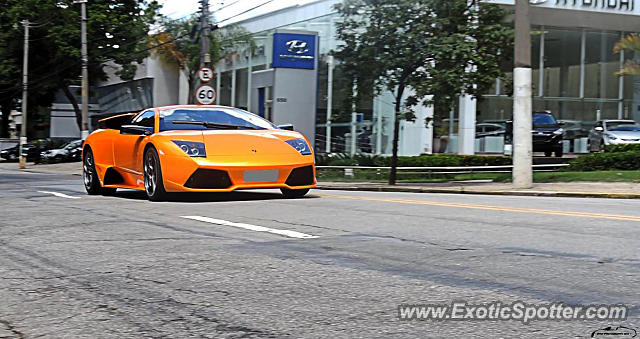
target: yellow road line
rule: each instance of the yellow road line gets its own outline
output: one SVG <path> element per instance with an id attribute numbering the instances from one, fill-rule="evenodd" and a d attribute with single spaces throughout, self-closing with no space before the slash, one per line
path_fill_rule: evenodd
<path id="1" fill-rule="evenodd" d="M 360 200 L 382 202 L 387 202 L 407 204 L 435 206 L 457 208 L 488 210 L 509 212 L 539 214 L 554 215 L 578 217 L 602 219 L 633 221 L 640 221 L 640 217 L 636 216 L 619 215 L 609 214 L 593 213 L 562 211 L 539 209 L 524 208 L 484 205 L 460 203 L 441 202 L 418 200 L 384 198 L 380 198 L 361 196 L 334 195 L 328 194 L 324 194 L 320 196 L 330 198 L 343 199 Z"/>

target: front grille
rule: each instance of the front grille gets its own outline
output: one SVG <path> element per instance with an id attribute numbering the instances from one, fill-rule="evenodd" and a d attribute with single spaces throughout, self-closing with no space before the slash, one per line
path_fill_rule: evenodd
<path id="1" fill-rule="evenodd" d="M 232 184 L 231 180 L 227 172 L 222 170 L 208 169 L 198 169 L 193 173 L 185 183 L 185 187 L 196 189 L 222 189 L 230 187 Z"/>
<path id="2" fill-rule="evenodd" d="M 306 167 L 301 167 L 293 169 L 285 183 L 290 186 L 302 186 L 313 185 L 314 179 L 313 166 L 304 166 Z"/>

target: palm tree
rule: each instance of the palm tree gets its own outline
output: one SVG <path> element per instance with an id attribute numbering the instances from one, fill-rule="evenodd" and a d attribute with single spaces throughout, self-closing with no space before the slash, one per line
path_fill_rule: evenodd
<path id="1" fill-rule="evenodd" d="M 636 34 L 631 34 L 619 40 L 614 47 L 614 53 L 620 53 L 621 51 L 640 52 L 640 35 Z M 621 76 L 626 75 L 640 76 L 640 65 L 635 61 L 631 59 L 627 59 L 623 67 L 620 72 L 617 72 L 617 75 Z"/>

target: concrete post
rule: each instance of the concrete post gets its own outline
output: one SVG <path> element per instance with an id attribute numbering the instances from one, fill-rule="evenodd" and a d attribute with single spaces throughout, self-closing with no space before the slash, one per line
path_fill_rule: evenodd
<path id="1" fill-rule="evenodd" d="M 28 80 L 28 67 L 29 45 L 29 28 L 30 22 L 27 20 L 23 20 L 22 23 L 24 27 L 24 34 L 23 67 L 23 81 L 22 104 L 22 117 L 20 138 L 19 149 L 19 168 L 24 169 L 26 168 L 26 157 L 23 156 L 23 149 L 27 141 L 27 114 Z"/>
<path id="2" fill-rule="evenodd" d="M 476 106 L 476 99 L 467 94 L 464 94 L 459 97 L 459 114 L 458 137 L 458 154 L 469 155 L 473 155 L 475 150 L 475 138 Z"/>
<path id="3" fill-rule="evenodd" d="M 532 161 L 532 83 L 531 54 L 530 19 L 530 7 L 529 0 L 516 0 L 515 15 L 515 49 L 513 129 L 513 187 L 520 189 L 531 188 L 533 184 Z"/>

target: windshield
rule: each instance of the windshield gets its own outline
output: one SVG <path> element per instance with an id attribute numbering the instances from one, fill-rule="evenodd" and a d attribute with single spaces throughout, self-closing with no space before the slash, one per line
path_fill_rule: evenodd
<path id="1" fill-rule="evenodd" d="M 557 125 L 557 122 L 554 117 L 550 114 L 546 114 L 534 113 L 533 116 L 533 124 L 534 126 L 541 125 Z"/>
<path id="2" fill-rule="evenodd" d="M 160 112 L 160 119 L 159 123 L 160 131 L 177 130 L 199 130 L 235 127 L 241 129 L 276 129 L 277 127 L 268 121 L 252 113 L 242 110 L 234 108 L 179 108 L 175 109 L 164 110 Z"/>
<path id="3" fill-rule="evenodd" d="M 622 129 L 620 128 L 625 128 L 637 126 L 634 122 L 630 121 L 620 121 L 618 122 L 606 122 L 606 124 L 607 130 L 612 131 L 631 131 L 628 129 Z M 633 131 L 633 129 L 630 130 Z"/>
<path id="4" fill-rule="evenodd" d="M 609 131 L 640 131 L 640 125 L 626 125 L 623 124 L 615 126 L 613 128 L 609 128 Z"/>

